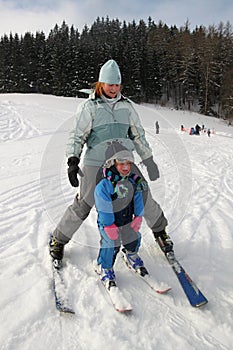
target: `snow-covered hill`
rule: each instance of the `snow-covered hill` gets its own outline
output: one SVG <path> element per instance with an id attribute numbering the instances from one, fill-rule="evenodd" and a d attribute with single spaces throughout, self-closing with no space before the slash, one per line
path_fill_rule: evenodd
<path id="1" fill-rule="evenodd" d="M 130 317 L 115 312 L 92 269 L 92 260 L 97 256 L 99 236 L 96 224 L 95 208 L 65 249 L 66 277 L 70 299 L 76 312 L 74 316 L 59 315 L 55 307 L 52 291 L 52 275 L 47 245 L 48 234 L 55 226 L 66 208 L 72 201 L 76 190 L 69 185 L 66 173 L 65 147 L 67 136 L 72 124 L 73 115 L 81 99 L 38 95 L 0 94 L 0 100 L 0 296 L 0 350 L 7 350 L 55 350 L 101 349 L 105 347 L 124 350 L 133 349 L 161 350 L 186 349 L 211 350 L 232 349 L 233 283 L 232 275 L 233 257 L 233 130 L 222 121 L 193 113 L 172 110 L 149 105 L 136 107 L 139 112 L 161 173 L 160 180 L 150 183 L 154 197 L 162 206 L 169 221 L 168 229 L 175 244 L 176 255 L 210 302 L 202 309 L 193 309 L 189 304 L 172 271 L 154 242 L 151 232 L 144 223 L 142 228 L 143 240 L 140 253 L 152 276 L 171 285 L 173 290 L 167 295 L 156 295 L 141 281 L 125 268 L 119 257 L 115 267 L 118 284 L 134 308 Z M 205 133 L 195 137 L 179 130 L 181 124 L 188 128 L 197 123 L 217 132 L 209 137 Z M 160 134 L 156 136 L 154 124 L 157 119 L 160 125 Z"/>

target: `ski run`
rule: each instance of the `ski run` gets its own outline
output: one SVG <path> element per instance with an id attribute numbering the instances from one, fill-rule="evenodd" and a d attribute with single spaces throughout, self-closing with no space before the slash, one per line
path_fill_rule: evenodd
<path id="1" fill-rule="evenodd" d="M 68 182 L 65 149 L 67 137 L 72 125 L 75 110 L 82 99 L 26 94 L 0 94 L 0 265 L 1 283 L 0 350 L 65 350 L 100 350 L 107 346 L 112 349 L 183 350 L 231 350 L 233 329 L 232 319 L 233 301 L 233 281 L 232 277 L 233 255 L 232 225 L 233 221 L 233 129 L 223 121 L 198 114 L 150 105 L 136 105 L 161 174 L 160 180 L 150 183 L 151 191 L 164 210 L 169 222 L 168 231 L 174 243 L 175 257 L 190 278 L 190 282 L 209 302 L 199 307 L 192 307 L 171 265 L 162 252 L 144 221 L 142 227 L 142 243 L 140 254 L 152 279 L 158 283 L 163 282 L 173 288 L 165 294 L 157 293 L 132 271 L 128 269 L 119 253 L 115 266 L 116 281 L 120 291 L 132 308 L 129 313 L 116 312 L 107 293 L 93 269 L 92 262 L 97 256 L 99 247 L 99 235 L 96 222 L 96 212 L 94 208 L 85 222 L 65 249 L 64 264 L 61 283 L 59 271 L 55 271 L 57 285 L 64 283 L 65 306 L 72 312 L 59 312 L 56 308 L 54 289 L 53 269 L 48 251 L 48 233 L 54 229 L 67 206 L 73 201 L 76 191 Z M 215 132 L 209 138 L 206 133 L 196 136 L 180 130 L 181 124 L 186 128 L 194 127 L 198 123 Z M 157 120 L 160 125 L 160 133 L 156 136 L 154 125 Z M 136 163 L 140 164 L 140 159 L 136 157 Z"/>

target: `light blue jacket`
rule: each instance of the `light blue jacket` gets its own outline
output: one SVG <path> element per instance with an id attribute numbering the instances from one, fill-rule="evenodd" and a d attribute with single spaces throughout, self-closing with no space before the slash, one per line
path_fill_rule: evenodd
<path id="1" fill-rule="evenodd" d="M 70 134 L 68 141 L 66 155 L 68 158 L 72 156 L 81 157 L 82 149 L 86 143 L 87 148 L 84 157 L 84 165 L 101 166 L 105 160 L 105 152 L 108 146 L 108 142 L 114 140 L 118 140 L 130 151 L 136 150 L 142 160 L 146 159 L 152 156 L 152 151 L 145 137 L 145 132 L 142 126 L 138 115 L 130 100 L 122 96 L 120 100 L 118 100 L 112 109 L 102 98 L 91 96 L 89 98 L 79 105 L 76 113 L 75 124 L 73 129 Z"/>

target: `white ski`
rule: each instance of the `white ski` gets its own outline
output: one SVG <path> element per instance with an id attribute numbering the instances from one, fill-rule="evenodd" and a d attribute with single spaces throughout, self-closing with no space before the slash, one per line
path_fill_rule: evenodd
<path id="1" fill-rule="evenodd" d="M 93 266 L 95 271 L 99 277 L 101 283 L 105 290 L 109 296 L 111 302 L 116 311 L 123 313 L 127 313 L 132 311 L 132 307 L 131 305 L 126 299 L 121 291 L 118 286 L 114 285 L 116 284 L 110 282 L 108 287 L 102 282 L 100 273 L 98 267 L 95 262 L 93 262 Z"/>
<path id="2" fill-rule="evenodd" d="M 109 288 L 111 289 L 106 288 L 103 283 L 102 283 L 105 289 L 109 295 L 111 301 L 116 311 L 123 313 L 132 311 L 132 307 L 130 303 L 126 300 L 121 291 L 117 286 L 113 286 Z"/>
<path id="3" fill-rule="evenodd" d="M 142 280 L 152 289 L 157 293 L 160 294 L 164 294 L 171 290 L 172 289 L 169 285 L 164 282 L 162 282 L 158 283 L 149 273 L 147 274 L 141 273 L 141 269 L 140 268 L 136 270 L 129 264 L 128 263 L 125 252 L 122 249 L 122 257 L 124 262 L 129 269 L 134 272 L 136 276 L 137 276 Z"/>

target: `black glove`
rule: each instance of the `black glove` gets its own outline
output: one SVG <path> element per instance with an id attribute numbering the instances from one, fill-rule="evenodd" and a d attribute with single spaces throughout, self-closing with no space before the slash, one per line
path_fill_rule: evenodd
<path id="1" fill-rule="evenodd" d="M 147 167 L 147 171 L 150 179 L 152 181 L 156 180 L 160 177 L 158 168 L 156 164 L 153 160 L 153 158 L 152 156 L 148 158 L 144 160 L 143 159 L 143 164 Z"/>
<path id="2" fill-rule="evenodd" d="M 77 175 L 79 173 L 80 169 L 78 165 L 80 160 L 77 157 L 73 156 L 69 158 L 67 163 L 69 167 L 68 168 L 68 177 L 70 182 L 73 187 L 78 187 L 79 185 L 79 181 Z"/>

